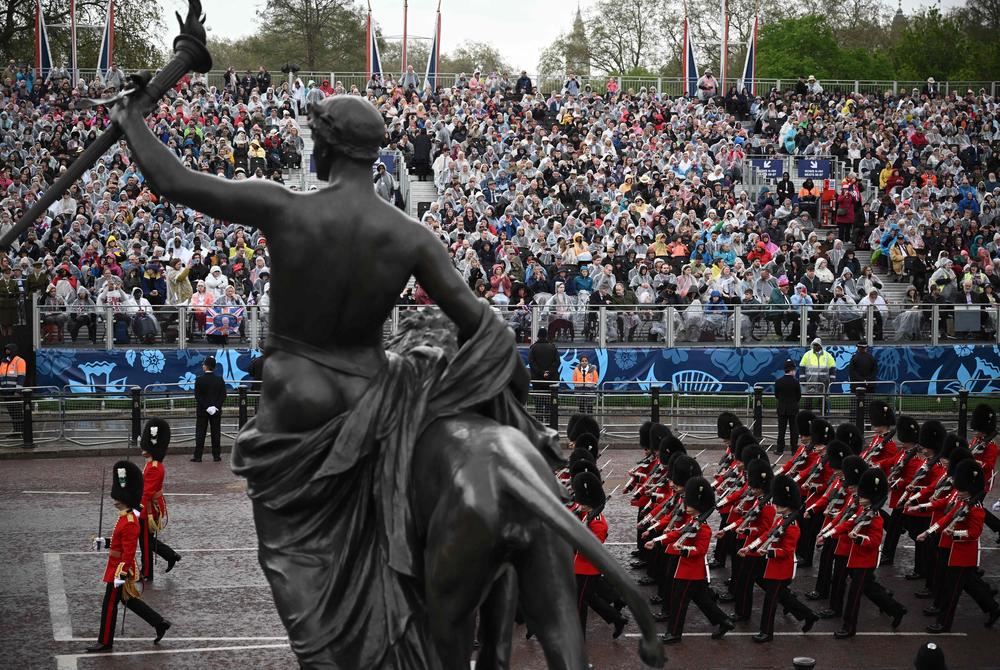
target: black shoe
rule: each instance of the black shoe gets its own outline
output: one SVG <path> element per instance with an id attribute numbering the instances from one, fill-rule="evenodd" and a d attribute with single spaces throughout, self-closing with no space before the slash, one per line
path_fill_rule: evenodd
<path id="1" fill-rule="evenodd" d="M 202 462 L 202 459 L 198 457 L 193 457 L 189 460 L 192 462 Z"/>
<path id="2" fill-rule="evenodd" d="M 924 579 L 924 576 L 914 572 L 913 573 L 909 573 L 904 576 L 904 579 L 908 581 L 912 581 Z"/>
<path id="3" fill-rule="evenodd" d="M 220 457 L 213 457 L 213 461 L 215 462 L 219 462 L 223 459 Z"/>
<path id="4" fill-rule="evenodd" d="M 820 611 L 816 613 L 819 619 L 828 619 L 837 618 L 842 615 L 829 608 Z"/>
<path id="5" fill-rule="evenodd" d="M 526 629 L 525 634 L 525 639 L 528 640 L 533 639 L 531 638 L 535 635 L 534 634 L 530 629 Z"/>
<path id="6" fill-rule="evenodd" d="M 105 645 L 98 642 L 85 649 L 85 653 L 108 653 L 113 651 L 113 646 L 109 645 Z"/>
<path id="7" fill-rule="evenodd" d="M 728 592 L 718 593 L 718 601 L 724 603 L 735 602 L 735 596 Z"/>
<path id="8" fill-rule="evenodd" d="M 680 635 L 664 634 L 660 637 L 662 644 L 666 645 L 679 643 L 682 639 Z"/>
<path id="9" fill-rule="evenodd" d="M 725 568 L 725 562 L 716 560 L 709 562 L 707 568 L 711 569 Z"/>
<path id="10" fill-rule="evenodd" d="M 650 577 L 643 577 L 636 581 L 640 586 L 646 586 L 656 584 L 656 580 Z"/>
<path id="11" fill-rule="evenodd" d="M 928 616 L 937 616 L 941 611 L 939 607 L 935 606 L 929 606 L 922 610 L 923 615 Z"/>
<path id="12" fill-rule="evenodd" d="M 773 634 L 769 635 L 764 633 L 758 633 L 751 638 L 756 643 L 765 643 L 773 641 Z"/>
<path id="13" fill-rule="evenodd" d="M 905 608 L 901 608 L 893 618 L 891 624 L 891 628 L 895 630 L 898 628 L 902 620 L 907 613 L 907 611 Z"/>
<path id="14" fill-rule="evenodd" d="M 808 633 L 812 629 L 814 625 L 819 619 L 818 615 L 812 614 L 807 616 L 800 630 L 804 633 Z"/>
<path id="15" fill-rule="evenodd" d="M 814 590 L 806 593 L 805 595 L 806 599 L 813 601 L 818 600 L 824 599 L 828 597 L 823 595 L 817 591 Z"/>
<path id="16" fill-rule="evenodd" d="M 784 448 L 780 449 L 776 449 L 774 452 L 774 455 L 779 457 L 783 455 L 784 453 Z"/>
<path id="17" fill-rule="evenodd" d="M 637 560 L 639 561 L 634 561 L 629 564 L 632 569 L 641 569 L 647 567 L 647 562 L 642 560 Z"/>
<path id="18" fill-rule="evenodd" d="M 926 632 L 930 634 L 939 634 L 946 633 L 950 632 L 950 628 L 946 627 L 939 623 L 935 623 L 926 627 Z"/>
<path id="19" fill-rule="evenodd" d="M 670 617 L 668 614 L 661 611 L 652 615 L 655 622 L 659 623 L 668 621 Z"/>
<path id="20" fill-rule="evenodd" d="M 1000 607 L 996 607 L 989 615 L 984 625 L 984 626 L 988 628 L 992 627 L 995 622 L 1000 618 Z"/>
<path id="21" fill-rule="evenodd" d="M 715 640 L 721 639 L 731 630 L 735 627 L 733 622 L 727 618 L 717 626 L 715 631 L 711 634 L 711 638 Z"/>
<path id="22" fill-rule="evenodd" d="M 160 624 L 155 627 L 156 635 L 154 639 L 154 644 L 158 644 L 163 637 L 167 631 L 171 626 L 171 622 L 167 620 L 162 620 Z"/>
<path id="23" fill-rule="evenodd" d="M 172 559 L 168 560 L 166 568 L 164 573 L 169 573 L 174 567 L 177 562 L 181 561 L 182 557 L 180 555 L 176 555 L 176 557 Z"/>
<path id="24" fill-rule="evenodd" d="M 848 631 L 844 629 L 840 629 L 834 633 L 835 639 L 845 639 L 849 638 L 854 637 L 856 633 L 851 631 Z"/>
<path id="25" fill-rule="evenodd" d="M 735 623 L 740 623 L 750 620 L 750 615 L 743 616 L 739 616 L 734 613 L 730 616 L 730 620 Z"/>
<path id="26" fill-rule="evenodd" d="M 649 603 L 653 605 L 655 605 L 662 604 L 663 600 L 659 595 L 654 595 L 649 598 Z"/>
<path id="27" fill-rule="evenodd" d="M 632 557 L 637 558 L 641 556 L 642 555 L 642 551 L 638 549 L 631 551 L 630 554 Z"/>
<path id="28" fill-rule="evenodd" d="M 624 629 L 629 622 L 629 618 L 622 616 L 615 624 L 613 634 L 613 639 L 618 639 L 622 634 Z"/>
<path id="29" fill-rule="evenodd" d="M 928 589 L 923 589 L 914 593 L 914 597 L 921 599 L 927 599 L 932 597 L 933 593 Z"/>

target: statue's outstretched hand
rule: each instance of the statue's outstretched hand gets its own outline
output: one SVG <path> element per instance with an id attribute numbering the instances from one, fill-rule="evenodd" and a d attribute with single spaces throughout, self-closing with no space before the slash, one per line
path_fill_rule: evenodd
<path id="1" fill-rule="evenodd" d="M 144 70 L 133 74 L 129 78 L 129 82 L 124 90 L 110 101 L 111 105 L 110 119 L 122 127 L 131 118 L 141 118 L 145 116 L 146 111 L 145 107 L 149 104 L 142 92 L 150 80 L 151 75 L 148 71 Z"/>

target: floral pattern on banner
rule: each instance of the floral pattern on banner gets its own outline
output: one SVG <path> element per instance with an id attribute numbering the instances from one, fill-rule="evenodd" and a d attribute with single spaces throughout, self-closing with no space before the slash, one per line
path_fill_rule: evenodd
<path id="1" fill-rule="evenodd" d="M 560 347 L 560 379 L 571 388 L 573 372 L 583 354 L 598 368 L 600 383 L 609 388 L 644 388 L 672 383 L 675 389 L 696 392 L 719 392 L 732 383 L 750 384 L 772 382 L 781 376 L 784 362 L 789 359 L 799 362 L 805 350 L 799 347 L 765 348 L 619 348 L 605 349 Z M 131 386 L 178 385 L 189 391 L 196 377 L 201 374 L 201 364 L 208 352 L 196 350 L 115 350 L 42 349 L 36 353 L 37 385 L 67 387 L 77 393 L 90 393 L 103 389 L 122 391 Z M 955 393 L 963 387 L 973 392 L 1000 392 L 1000 349 L 995 346 L 956 345 L 940 347 L 873 347 L 872 352 L 879 366 L 879 379 L 901 382 L 902 393 L 925 394 Z M 260 352 L 246 349 L 220 349 L 213 352 L 219 364 L 219 373 L 234 386 L 249 378 L 249 364 Z M 828 348 L 836 361 L 839 381 L 848 380 L 847 368 L 856 348 L 847 346 Z M 527 347 L 520 351 L 526 360 Z"/>

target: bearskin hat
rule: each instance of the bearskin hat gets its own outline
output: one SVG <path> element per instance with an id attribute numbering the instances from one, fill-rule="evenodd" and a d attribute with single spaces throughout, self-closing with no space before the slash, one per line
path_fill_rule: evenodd
<path id="1" fill-rule="evenodd" d="M 860 454 L 864 447 L 863 443 L 864 439 L 862 432 L 854 423 L 845 422 L 838 425 L 835 431 L 836 440 L 843 442 L 849 448 L 851 453 Z"/>
<path id="2" fill-rule="evenodd" d="M 907 444 L 915 444 L 919 442 L 920 438 L 920 425 L 912 416 L 901 415 L 898 420 L 896 426 L 896 437 L 899 442 Z"/>
<path id="3" fill-rule="evenodd" d="M 740 452 L 739 459 L 744 465 L 744 467 L 748 466 L 752 461 L 761 460 L 768 464 L 769 462 L 766 451 L 758 445 L 753 443 L 750 443 L 743 447 Z"/>
<path id="4" fill-rule="evenodd" d="M 739 425 L 731 431 L 729 448 L 734 454 L 739 452 L 735 450 L 736 445 L 738 445 L 745 436 L 755 443 L 758 443 L 756 439 L 749 428 L 743 425 Z"/>
<path id="5" fill-rule="evenodd" d="M 731 412 L 725 411 L 718 416 L 717 423 L 717 434 L 720 439 L 730 439 L 733 429 L 741 425 L 739 418 Z"/>
<path id="6" fill-rule="evenodd" d="M 128 508 L 138 510 L 141 504 L 143 489 L 143 475 L 138 466 L 132 462 L 123 460 L 115 463 L 112 470 L 111 498 L 126 505 Z"/>
<path id="7" fill-rule="evenodd" d="M 947 433 L 943 441 L 941 452 L 940 451 L 941 458 L 950 459 L 950 455 L 956 447 L 967 447 L 967 442 L 957 435 L 953 433 Z"/>
<path id="8" fill-rule="evenodd" d="M 648 451 L 650 447 L 650 431 L 654 422 L 647 420 L 641 424 L 638 432 L 639 436 L 639 445 L 643 450 Z"/>
<path id="9" fill-rule="evenodd" d="M 715 496 L 713 488 L 705 478 L 700 476 L 690 478 L 685 486 L 685 504 L 695 509 L 702 514 L 706 513 L 713 509 L 715 505 Z"/>
<path id="10" fill-rule="evenodd" d="M 842 466 L 844 482 L 845 486 L 858 486 L 862 475 L 868 469 L 868 465 L 860 456 L 854 455 L 848 455 L 843 460 Z"/>
<path id="11" fill-rule="evenodd" d="M 880 427 L 893 426 L 897 423 L 893 408 L 887 403 L 881 400 L 875 400 L 870 402 L 869 407 L 869 419 L 872 426 L 882 426 Z"/>
<path id="12" fill-rule="evenodd" d="M 792 509 L 798 509 L 801 505 L 801 496 L 799 487 L 792 478 L 787 475 L 781 474 L 773 478 L 771 493 L 771 500 L 774 505 Z"/>
<path id="13" fill-rule="evenodd" d="M 881 469 L 877 467 L 870 467 L 862 474 L 858 483 L 858 495 L 867 499 L 875 506 L 880 506 L 888 495 L 889 490 L 887 478 Z"/>
<path id="14" fill-rule="evenodd" d="M 965 459 L 956 466 L 953 479 L 955 488 L 960 492 L 968 493 L 971 496 L 976 496 L 984 491 L 985 484 L 985 480 L 983 468 L 976 459 Z"/>
<path id="15" fill-rule="evenodd" d="M 915 670 L 948 670 L 943 652 L 937 644 L 933 642 L 926 642 L 919 650 L 914 661 L 914 666 Z"/>
<path id="16" fill-rule="evenodd" d="M 802 436 L 810 435 L 810 425 L 816 418 L 812 412 L 807 410 L 800 410 L 796 416 L 796 425 L 798 434 Z"/>
<path id="17" fill-rule="evenodd" d="M 928 420 L 922 425 L 919 432 L 919 443 L 921 447 L 939 454 L 943 447 L 947 431 L 942 423 L 936 420 Z"/>
<path id="18" fill-rule="evenodd" d="M 824 457 L 829 467 L 835 470 L 843 470 L 843 460 L 848 456 L 853 455 L 853 452 L 846 443 L 836 438 L 827 445 Z"/>
<path id="19" fill-rule="evenodd" d="M 654 423 L 650 429 L 649 440 L 650 449 L 656 451 L 658 450 L 660 444 L 665 437 L 672 434 L 668 427 L 660 423 Z"/>
<path id="20" fill-rule="evenodd" d="M 574 441 L 574 447 L 577 448 L 588 449 L 596 460 L 600 452 L 598 445 L 598 437 L 592 433 L 586 432 L 578 435 Z"/>
<path id="21" fill-rule="evenodd" d="M 150 454 L 155 461 L 163 461 L 165 457 L 170 440 L 171 434 L 170 424 L 161 418 L 152 418 L 146 422 L 142 430 L 140 442 L 141 450 Z"/>
<path id="22" fill-rule="evenodd" d="M 971 451 L 965 445 L 960 445 L 952 448 L 948 456 L 948 473 L 954 480 L 954 474 L 958 464 L 965 460 L 973 458 Z"/>
<path id="23" fill-rule="evenodd" d="M 583 472 L 590 472 L 599 477 L 601 476 L 600 470 L 594 462 L 586 459 L 580 459 L 570 466 L 569 473 L 570 471 L 571 478 Z"/>
<path id="24" fill-rule="evenodd" d="M 811 422 L 809 432 L 810 438 L 813 444 L 820 444 L 825 445 L 834 439 L 835 435 L 834 429 L 828 421 L 817 418 Z"/>
<path id="25" fill-rule="evenodd" d="M 980 403 L 974 408 L 970 422 L 970 426 L 974 431 L 987 434 L 991 434 L 997 431 L 997 419 L 996 412 L 991 406 L 984 403 Z"/>
<path id="26" fill-rule="evenodd" d="M 670 469 L 670 479 L 676 486 L 683 487 L 693 477 L 702 476 L 702 471 L 700 466 L 695 459 L 685 454 L 674 454 Z"/>
<path id="27" fill-rule="evenodd" d="M 593 509 L 601 508 L 604 505 L 606 498 L 600 477 L 590 472 L 581 472 L 572 479 L 573 498 L 575 502 L 585 505 Z"/>
<path id="28" fill-rule="evenodd" d="M 659 445 L 659 451 L 665 458 L 663 462 L 667 462 L 672 454 L 677 453 L 686 453 L 686 450 L 681 440 L 671 434 L 662 439 Z"/>
<path id="29" fill-rule="evenodd" d="M 765 461 L 760 459 L 756 459 L 747 464 L 747 480 L 750 488 L 759 489 L 766 491 L 770 491 L 770 484 L 773 478 L 773 474 L 770 465 Z"/>
<path id="30" fill-rule="evenodd" d="M 567 438 L 574 443 L 578 437 L 585 433 L 589 433 L 595 436 L 600 436 L 600 426 L 594 417 L 588 414 L 575 414 L 570 417 L 567 427 Z"/>
<path id="31" fill-rule="evenodd" d="M 568 460 L 569 467 L 572 468 L 575 464 L 581 460 L 587 460 L 593 463 L 597 463 L 593 455 L 589 450 L 582 448 L 575 448 L 571 453 Z"/>

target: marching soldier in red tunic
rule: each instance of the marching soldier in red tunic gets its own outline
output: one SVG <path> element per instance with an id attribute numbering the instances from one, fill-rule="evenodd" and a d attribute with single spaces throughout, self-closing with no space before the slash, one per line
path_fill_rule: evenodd
<path id="1" fill-rule="evenodd" d="M 954 482 L 957 504 L 932 529 L 936 532 L 940 529 L 942 539 L 950 536 L 951 546 L 942 583 L 942 600 L 936 623 L 927 627 L 927 632 L 934 634 L 950 632 L 958 601 L 963 591 L 969 594 L 987 615 L 985 626 L 990 627 L 1000 618 L 1000 608 L 990 588 L 977 573 L 980 551 L 979 542 L 984 522 L 985 512 L 982 506 L 982 500 L 985 493 L 985 474 L 981 465 L 974 459 L 966 459 L 957 464 L 954 471 Z"/>
<path id="2" fill-rule="evenodd" d="M 693 477 L 686 483 L 684 501 L 685 506 L 683 526 L 669 533 L 665 539 L 668 553 L 678 556 L 676 570 L 673 577 L 670 605 L 668 632 L 662 639 L 666 645 L 681 642 L 688 605 L 692 599 L 716 628 L 710 637 L 720 639 L 735 626 L 716 603 L 708 586 L 707 552 L 711 541 L 711 529 L 705 520 L 715 511 L 715 498 L 711 485 L 702 477 Z"/>
<path id="3" fill-rule="evenodd" d="M 936 541 L 926 541 L 918 539 L 931 524 L 931 510 L 908 508 L 909 501 L 918 497 L 922 488 L 935 483 L 946 473 L 939 461 L 947 432 L 942 423 L 933 419 L 921 425 L 919 442 L 921 462 L 899 500 L 898 505 L 903 507 L 904 524 L 911 538 L 915 543 L 915 561 L 913 573 L 906 575 L 906 579 L 911 580 L 924 579 L 926 588 L 918 592 L 924 597 L 930 597 L 930 582 L 932 571 L 932 563 L 937 545 Z"/>
<path id="4" fill-rule="evenodd" d="M 801 495 L 797 484 L 785 474 L 774 478 L 771 490 L 771 497 L 776 513 L 770 525 L 765 527 L 741 551 L 748 556 L 756 556 L 764 561 L 764 570 L 756 576 L 756 582 L 764 590 L 765 596 L 761 613 L 760 632 L 752 638 L 758 644 L 773 641 L 774 621 L 778 604 L 803 622 L 802 631 L 808 633 L 818 619 L 817 615 L 799 600 L 788 588 L 795 576 L 797 560 L 795 550 L 801 533 L 796 522 L 801 504 Z"/>
<path id="5" fill-rule="evenodd" d="M 847 589 L 848 567 L 851 550 L 851 544 L 848 534 L 856 521 L 860 508 L 860 503 L 857 491 L 860 480 L 867 467 L 860 457 L 852 454 L 844 458 L 842 466 L 843 472 L 843 485 L 847 492 L 844 504 L 839 513 L 828 520 L 821 530 L 818 541 L 823 548 L 829 543 L 834 544 L 832 573 L 830 583 L 830 607 L 819 612 L 819 617 L 825 619 L 834 618 L 843 616 L 844 597 Z"/>
<path id="6" fill-rule="evenodd" d="M 822 419 L 811 421 L 809 434 L 811 442 L 800 465 L 789 470 L 788 474 L 799 484 L 802 500 L 807 498 L 813 485 L 822 486 L 831 478 L 832 470 L 822 461 L 826 445 L 835 438 L 835 431 L 830 423 Z M 816 540 L 821 527 L 822 519 L 818 517 L 803 520 L 797 551 L 801 567 L 811 567 L 813 563 Z"/>
<path id="7" fill-rule="evenodd" d="M 803 516 L 807 519 L 822 517 L 822 528 L 833 524 L 848 503 L 849 492 L 844 482 L 843 467 L 844 459 L 852 455 L 849 446 L 840 440 L 835 440 L 827 445 L 825 460 L 834 473 L 824 489 L 818 489 L 805 500 Z M 835 542 L 823 543 L 814 591 L 806 593 L 806 599 L 817 600 L 829 598 L 833 571 Z M 800 532 L 796 529 L 796 536 Z"/>
<path id="8" fill-rule="evenodd" d="M 773 475 L 770 465 L 761 451 L 762 457 L 755 458 L 745 463 L 747 474 L 748 489 L 730 517 L 730 526 L 734 526 L 740 548 L 733 576 L 734 583 L 732 591 L 735 601 L 735 622 L 750 620 L 753 607 L 753 588 L 761 566 L 759 558 L 744 551 L 747 545 L 764 530 L 771 527 L 775 513 L 775 508 L 770 502 L 770 492 Z M 746 447 L 743 454 L 752 454 L 754 447 Z"/>
<path id="9" fill-rule="evenodd" d="M 152 581 L 154 577 L 154 553 L 167 561 L 165 572 L 170 572 L 176 563 L 181 560 L 181 556 L 159 538 L 157 534 L 165 528 L 168 518 L 164 490 L 165 469 L 163 463 L 170 441 L 170 425 L 162 419 L 155 418 L 148 421 L 143 429 L 140 442 L 143 455 L 146 459 L 143 475 L 143 489 L 139 541 L 141 556 L 141 572 L 143 580 Z"/>
<path id="10" fill-rule="evenodd" d="M 890 405 L 880 400 L 874 400 L 869 406 L 869 418 L 875 434 L 867 448 L 859 454 L 871 467 L 880 467 L 887 476 L 898 457 L 898 449 L 894 439 L 896 431 L 896 420 L 894 412 Z"/>
<path id="11" fill-rule="evenodd" d="M 810 434 L 811 423 L 816 420 L 816 416 L 811 412 L 807 410 L 800 410 L 796 416 L 796 425 L 799 438 L 799 445 L 789 460 L 782 464 L 780 470 L 775 474 L 792 474 L 802 465 L 810 450 L 811 441 Z"/>
<path id="12" fill-rule="evenodd" d="M 850 555 L 847 563 L 850 585 L 845 602 L 842 628 L 834 633 L 836 639 L 844 639 L 856 635 L 861 596 L 865 596 L 877 606 L 880 611 L 892 617 L 891 628 L 896 630 L 907 611 L 875 578 L 874 569 L 878 567 L 881 544 L 883 537 L 883 520 L 879 512 L 888 495 L 888 484 L 885 475 L 880 468 L 870 468 L 861 476 L 857 494 L 861 509 L 847 535 L 851 543 Z"/>
<path id="13" fill-rule="evenodd" d="M 116 618 L 119 600 L 155 629 L 154 643 L 159 643 L 171 624 L 140 599 L 137 584 L 139 577 L 139 570 L 135 558 L 139 533 L 139 510 L 143 489 L 142 474 L 136 465 L 127 461 L 119 461 L 113 467 L 111 497 L 120 515 L 110 538 L 98 537 L 93 540 L 94 550 L 109 549 L 109 555 L 103 579 L 106 584 L 105 596 L 102 603 L 100 629 L 97 643 L 85 649 L 89 653 L 100 653 L 113 651 Z"/>
<path id="14" fill-rule="evenodd" d="M 737 416 L 729 412 L 722 412 L 717 419 L 717 434 L 725 448 L 723 456 L 720 460 L 714 479 L 716 498 L 724 498 L 723 491 L 729 488 L 739 477 L 737 462 L 739 456 L 738 443 L 742 434 L 749 434 L 750 430 L 743 426 Z M 716 543 L 709 567 L 713 569 L 725 567 L 728 559 L 735 551 L 734 538 L 725 536 Z M 720 529 L 727 525 L 731 506 L 723 504 L 720 508 Z"/>
<path id="15" fill-rule="evenodd" d="M 973 456 L 983 468 L 985 485 L 984 491 L 986 495 L 990 494 L 994 483 L 998 453 L 1000 449 L 997 444 L 997 420 L 996 411 L 990 406 L 984 403 L 976 406 L 969 425 L 975 433 L 970 444 L 970 450 Z M 984 508 L 985 516 L 985 525 L 998 534 L 996 542 L 1000 543 L 1000 519 L 990 511 Z"/>
<path id="16" fill-rule="evenodd" d="M 891 466 L 887 476 L 890 489 L 889 503 L 890 515 L 885 530 L 885 539 L 883 549 L 883 565 L 892 565 L 900 537 L 904 529 L 903 507 L 899 502 L 921 463 L 918 444 L 920 427 L 917 421 L 911 417 L 903 415 L 896 422 L 895 441 L 897 448 L 897 455 Z M 915 573 L 917 564 L 922 567 L 922 558 L 915 556 Z"/>

